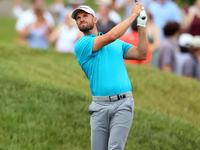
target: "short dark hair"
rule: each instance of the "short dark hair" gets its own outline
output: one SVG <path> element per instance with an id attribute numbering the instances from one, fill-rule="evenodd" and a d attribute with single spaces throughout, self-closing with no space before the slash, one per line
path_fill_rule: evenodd
<path id="1" fill-rule="evenodd" d="M 180 24 L 176 22 L 167 22 L 167 23 L 164 27 L 163 29 L 164 33 L 164 34 L 166 37 L 171 36 L 178 32 L 180 29 Z"/>
<path id="2" fill-rule="evenodd" d="M 137 18 L 136 18 L 131 25 L 132 30 L 134 31 L 138 31 L 137 26 Z"/>

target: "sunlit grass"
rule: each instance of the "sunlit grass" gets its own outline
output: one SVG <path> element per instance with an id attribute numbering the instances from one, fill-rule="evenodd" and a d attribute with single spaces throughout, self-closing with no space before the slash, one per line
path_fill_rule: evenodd
<path id="1" fill-rule="evenodd" d="M 68 149 L 73 150 L 86 150 L 90 149 L 90 136 L 89 115 L 87 111 L 91 98 L 88 81 L 78 64 L 73 54 L 67 54 L 50 51 L 35 50 L 10 44 L 0 43 L 0 116 L 0 149 L 11 150 L 36 150 L 64 150 Z M 128 72 L 133 86 L 133 93 L 135 101 L 135 111 L 133 124 L 126 146 L 126 150 L 130 150 L 134 149 L 139 150 L 168 150 L 172 149 L 179 150 L 199 150 L 200 144 L 200 119 L 199 121 L 200 106 L 199 101 L 200 97 L 199 93 L 200 87 L 199 82 L 194 80 L 163 73 L 157 70 L 154 70 L 140 66 L 127 65 Z"/>

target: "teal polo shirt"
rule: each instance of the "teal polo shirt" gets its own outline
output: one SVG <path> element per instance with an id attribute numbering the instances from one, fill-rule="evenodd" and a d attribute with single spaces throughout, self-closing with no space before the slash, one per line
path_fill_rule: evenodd
<path id="1" fill-rule="evenodd" d="M 128 44 L 118 39 L 115 41 L 105 46 L 99 50 L 95 52 L 92 52 L 93 45 L 96 35 L 92 34 L 94 35 L 88 35 L 81 38 L 76 42 L 74 50 L 75 51 L 75 55 L 79 64 L 89 80 L 90 85 L 90 89 L 93 96 L 105 96 L 118 94 L 130 91 L 132 90 L 132 88 L 128 75 L 127 71 L 124 64 L 123 58 L 125 58 L 125 54 L 128 49 L 133 45 L 129 44 Z M 99 33 L 99 36 L 103 34 Z"/>

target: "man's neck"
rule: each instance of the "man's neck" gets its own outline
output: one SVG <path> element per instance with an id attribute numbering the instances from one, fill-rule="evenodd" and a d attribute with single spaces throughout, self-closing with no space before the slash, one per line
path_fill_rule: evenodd
<path id="1" fill-rule="evenodd" d="M 95 25 L 94 28 L 88 31 L 82 33 L 85 35 L 85 36 L 94 34 L 94 35 L 98 36 L 98 31 Z"/>

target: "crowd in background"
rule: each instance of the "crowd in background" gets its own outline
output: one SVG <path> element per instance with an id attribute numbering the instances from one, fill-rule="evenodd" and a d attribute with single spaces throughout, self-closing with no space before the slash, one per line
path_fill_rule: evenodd
<path id="1" fill-rule="evenodd" d="M 138 0 L 145 8 L 148 17 L 147 26 L 146 24 L 147 37 L 149 41 L 149 47 L 147 59 L 145 61 L 129 60 L 125 60 L 125 63 L 130 63 L 144 65 L 154 68 L 158 68 L 166 72 L 171 72 L 176 74 L 194 78 L 200 80 L 200 0 L 197 0 L 191 7 L 187 4 L 182 8 L 177 5 L 178 0 L 174 1 L 170 0 Z M 85 0 L 65 0 L 67 4 L 66 8 L 63 0 L 54 0 L 53 4 L 51 4 L 47 12 L 47 7 L 44 3 L 44 0 L 30 0 L 31 5 L 29 9 L 23 10 L 20 5 L 23 0 L 15 0 L 15 5 L 13 8 L 13 13 L 17 18 L 15 29 L 18 36 L 18 44 L 22 45 L 26 45 L 33 48 L 48 50 L 52 45 L 56 51 L 74 53 L 74 45 L 77 40 L 83 36 L 83 35 L 78 29 L 71 17 L 72 10 L 85 3 Z M 97 6 L 97 10 L 96 12 L 98 21 L 97 26 L 98 31 L 104 34 L 106 33 L 119 23 L 129 17 L 135 3 L 134 0 L 94 0 Z M 125 35 L 119 39 L 130 44 L 137 46 L 139 34 L 137 30 L 137 24 L 135 20 L 127 31 Z"/>

